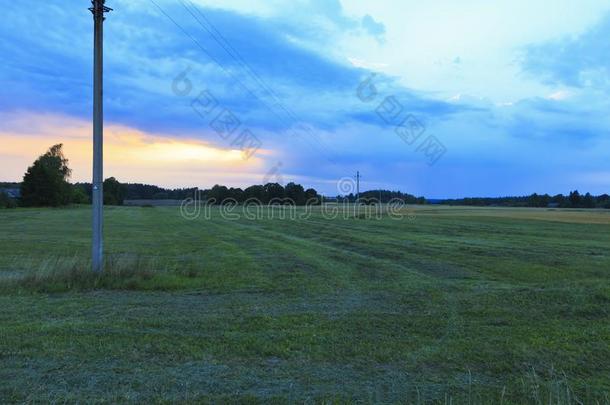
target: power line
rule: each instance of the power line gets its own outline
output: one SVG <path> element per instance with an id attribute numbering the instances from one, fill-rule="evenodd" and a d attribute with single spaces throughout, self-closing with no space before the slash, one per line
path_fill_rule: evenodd
<path id="1" fill-rule="evenodd" d="M 197 18 L 193 16 L 197 21 L 212 37 L 230 56 L 246 69 L 246 70 L 257 82 L 276 102 L 290 117 L 296 121 L 303 121 L 288 107 L 284 105 L 276 94 L 241 55 L 238 50 L 236 50 L 226 38 L 216 27 L 211 20 L 207 18 L 204 12 L 198 7 L 193 4 L 190 0 L 186 0 L 189 4 L 204 20 L 210 26 L 211 30 L 207 27 Z M 188 10 L 183 0 L 180 0 L 183 6 Z"/>
<path id="2" fill-rule="evenodd" d="M 242 66 L 246 71 L 257 83 L 263 90 L 273 98 L 276 105 L 281 109 L 297 124 L 303 122 L 292 110 L 284 105 L 276 94 L 256 72 L 216 27 L 205 15 L 201 10 L 188 0 L 189 8 L 183 0 L 179 0 L 182 5 L 202 28 L 210 34 L 213 40 L 221 46 L 237 64 Z M 308 128 L 302 127 L 313 139 L 322 152 L 325 152 L 325 147 L 317 134 L 313 132 Z M 197 12 L 210 27 L 206 26 L 193 12 L 191 8 Z M 304 138 L 311 146 L 315 147 L 308 138 Z M 290 130 L 290 125 L 287 125 L 289 132 Z M 299 134 L 295 132 L 295 135 L 299 137 Z M 333 161 L 327 155 L 326 157 Z"/>
<path id="3" fill-rule="evenodd" d="M 190 39 L 216 64 L 242 88 L 250 95 L 262 104 L 287 127 L 288 131 L 291 131 L 291 124 L 285 118 L 281 116 L 263 100 L 259 97 L 238 78 L 231 72 L 182 26 L 173 18 L 154 0 L 150 0 L 160 12 L 174 24 Z M 182 5 L 201 26 L 212 35 L 210 32 L 184 3 L 180 0 Z M 323 154 L 326 155 L 324 149 L 320 144 L 317 149 Z M 223 47 L 235 60 L 235 57 L 223 46 Z M 213 37 L 214 40 L 222 46 L 218 40 Z M 311 142 L 311 140 L 304 137 L 306 141 Z M 311 130 L 307 129 L 305 130 L 311 133 Z M 227 45 L 230 46 L 230 45 L 227 40 Z M 253 69 L 249 69 L 254 73 Z M 328 156 L 326 157 L 332 161 Z M 198 9 L 193 6 L 196 10 Z"/>
<path id="4" fill-rule="evenodd" d="M 159 10 L 163 14 L 200 48 L 211 60 L 215 63 L 227 74 L 239 84 L 242 88 L 268 108 L 269 108 L 265 103 L 236 77 L 216 58 L 204 47 L 202 46 L 200 42 L 196 39 L 174 19 L 159 6 L 154 0 L 150 0 Z M 270 109 L 271 113 L 273 111 Z"/>

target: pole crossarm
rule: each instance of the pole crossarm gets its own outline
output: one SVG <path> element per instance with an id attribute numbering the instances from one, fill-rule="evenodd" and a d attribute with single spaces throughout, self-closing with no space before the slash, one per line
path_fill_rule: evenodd
<path id="1" fill-rule="evenodd" d="M 114 10 L 112 8 L 105 6 L 105 0 L 91 0 L 92 5 L 89 9 L 92 13 L 95 19 L 100 18 L 105 19 L 104 15 L 103 14 Z"/>

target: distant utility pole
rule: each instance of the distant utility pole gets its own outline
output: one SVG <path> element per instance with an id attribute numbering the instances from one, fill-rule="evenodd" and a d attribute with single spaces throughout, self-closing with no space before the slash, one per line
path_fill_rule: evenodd
<path id="1" fill-rule="evenodd" d="M 94 81 L 93 126 L 93 170 L 92 193 L 93 220 L 92 251 L 92 266 L 94 272 L 101 272 L 103 268 L 103 30 L 104 14 L 112 10 L 104 5 L 105 0 L 91 0 L 92 6 L 89 10 L 93 13 L 94 23 Z"/>
<path id="2" fill-rule="evenodd" d="M 357 171 L 356 180 L 356 203 L 359 204 L 360 186 L 360 181 L 361 175 L 360 177 L 359 171 Z"/>

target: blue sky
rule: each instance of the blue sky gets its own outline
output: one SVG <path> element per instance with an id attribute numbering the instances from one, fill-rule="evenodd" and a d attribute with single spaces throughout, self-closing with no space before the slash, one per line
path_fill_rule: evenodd
<path id="1" fill-rule="evenodd" d="M 105 70 L 106 174 L 124 181 L 153 183 L 170 187 L 193 186 L 208 187 L 216 183 L 240 186 L 266 181 L 294 181 L 337 195 L 337 180 L 361 171 L 364 188 L 396 189 L 429 197 L 492 196 L 567 192 L 573 189 L 599 194 L 610 191 L 610 3 L 603 1 L 444 1 L 234 0 L 108 0 L 106 4 L 114 9 L 105 22 Z M 73 167 L 75 181 L 89 181 L 91 160 L 92 24 L 87 1 L 56 1 L 42 8 L 37 0 L 3 3 L 3 22 L 0 26 L 0 52 L 4 62 L 0 67 L 0 180 L 18 180 L 30 162 L 53 143 L 63 142 Z M 240 123 L 232 134 L 218 133 L 210 122 L 224 110 Z M 205 112 L 195 100 L 207 100 L 214 109 Z M 400 135 L 402 121 L 416 125 Z"/>

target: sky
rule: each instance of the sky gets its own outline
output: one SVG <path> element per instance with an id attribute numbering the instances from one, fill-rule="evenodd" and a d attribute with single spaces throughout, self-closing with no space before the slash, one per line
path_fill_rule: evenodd
<path id="1" fill-rule="evenodd" d="M 106 0 L 106 5 L 113 8 L 104 23 L 104 112 L 105 116 L 104 177 L 170 187 L 246 186 L 270 182 L 296 182 L 334 196 L 357 171 L 361 172 L 361 189 L 392 189 L 433 198 L 567 193 L 574 189 L 595 194 L 610 192 L 610 2 L 599 0 L 495 0 L 434 1 L 382 0 Z M 45 2 L 0 0 L 3 12 L 0 45 L 0 181 L 20 181 L 29 164 L 53 144 L 62 143 L 73 170 L 71 181 L 91 181 L 92 122 L 93 21 L 87 0 Z"/>

